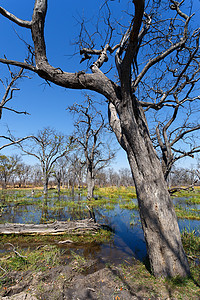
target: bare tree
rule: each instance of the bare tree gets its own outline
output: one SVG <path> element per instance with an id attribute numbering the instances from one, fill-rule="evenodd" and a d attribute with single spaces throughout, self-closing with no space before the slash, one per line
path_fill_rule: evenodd
<path id="1" fill-rule="evenodd" d="M 30 178 L 30 174 L 31 166 L 24 163 L 25 162 L 20 162 L 19 164 L 18 162 L 15 172 L 16 176 L 19 182 L 19 187 L 25 186 L 23 187 L 25 187 Z"/>
<path id="2" fill-rule="evenodd" d="M 130 186 L 134 186 L 134 183 L 132 178 L 130 169 L 126 168 L 122 168 L 119 170 L 120 178 L 120 184 L 127 187 Z"/>
<path id="3" fill-rule="evenodd" d="M 84 104 L 75 104 L 67 109 L 74 114 L 75 119 L 74 126 L 75 128 L 74 137 L 77 145 L 78 151 L 82 151 L 84 155 L 84 164 L 86 165 L 87 173 L 86 177 L 87 185 L 87 198 L 92 200 L 94 191 L 96 173 L 100 170 L 108 166 L 111 161 L 115 156 L 116 152 L 110 147 L 111 141 L 111 137 L 108 142 L 105 137 L 108 130 L 108 124 L 106 124 L 103 116 L 101 112 L 95 108 L 94 104 L 95 104 L 91 97 L 87 95 Z"/>
<path id="4" fill-rule="evenodd" d="M 15 177 L 17 169 L 18 169 L 20 162 L 21 158 L 17 155 L 8 156 L 2 155 L 0 155 L 0 176 L 2 184 L 2 189 L 6 189 L 8 184 L 12 177 Z"/>
<path id="5" fill-rule="evenodd" d="M 200 151 L 199 136 L 200 128 L 199 117 L 200 107 L 199 103 L 200 97 L 195 89 L 195 85 L 200 79 L 200 64 L 199 59 L 200 55 L 199 50 L 199 35 L 198 31 L 193 33 L 190 42 L 184 45 L 184 51 L 179 49 L 177 50 L 176 55 L 173 59 L 163 62 L 163 65 L 161 69 L 157 67 L 154 73 L 156 73 L 152 86 L 149 87 L 148 80 L 142 83 L 145 85 L 143 98 L 151 98 L 155 102 L 151 104 L 145 103 L 146 109 L 147 110 L 152 107 L 157 111 L 155 114 L 154 132 L 152 138 L 155 145 L 155 148 L 160 150 L 164 176 L 166 181 L 174 163 L 184 157 L 190 157 L 194 158 L 194 155 Z"/>
<path id="6" fill-rule="evenodd" d="M 74 189 L 77 184 L 78 188 L 79 190 L 80 188 L 80 187 L 83 182 L 83 178 L 85 171 L 85 164 L 83 160 L 82 161 L 82 156 L 80 152 L 80 151 L 75 150 L 71 155 L 70 157 L 69 155 L 69 159 L 68 176 L 68 189 L 71 184 L 72 189 L 72 193 L 74 193 Z"/>
<path id="7" fill-rule="evenodd" d="M 109 168 L 107 171 L 107 176 L 109 185 L 112 186 L 120 186 L 120 176 L 113 168 Z"/>
<path id="8" fill-rule="evenodd" d="M 10 77 L 5 79 L 5 83 L 0 77 L 0 82 L 2 85 L 4 89 L 4 93 L 0 103 L 0 120 L 2 117 L 2 110 L 5 109 L 14 112 L 18 114 L 27 114 L 27 112 L 25 111 L 20 111 L 14 110 L 14 109 L 7 106 L 8 102 L 12 100 L 15 91 L 19 91 L 20 90 L 17 86 L 16 88 L 16 81 L 19 81 L 17 80 L 27 77 L 25 78 L 29 77 L 23 74 L 24 69 L 22 68 L 17 72 L 12 71 L 9 65 L 8 64 L 8 68 L 10 75 Z"/>
<path id="9" fill-rule="evenodd" d="M 63 135 L 58 133 L 53 129 L 48 127 L 38 131 L 37 136 L 30 136 L 29 140 L 27 144 L 20 143 L 19 146 L 21 150 L 25 153 L 34 157 L 39 160 L 42 169 L 44 194 L 47 194 L 50 174 L 52 173 L 53 169 L 52 169 L 56 161 L 60 158 L 66 155 L 69 151 L 70 147 L 70 143 L 68 139 Z"/>
<path id="10" fill-rule="evenodd" d="M 86 89 L 94 91 L 106 97 L 109 108 L 109 116 L 110 124 L 122 148 L 126 151 L 136 188 L 141 220 L 147 247 L 151 268 L 155 276 L 186 276 L 190 273 L 187 259 L 182 246 L 181 237 L 174 208 L 169 195 L 159 159 L 153 146 L 145 116 L 144 109 L 158 109 L 172 105 L 171 98 L 176 102 L 176 93 L 168 89 L 167 95 L 162 87 L 168 84 L 153 68 L 157 66 L 162 69 L 167 67 L 169 61 L 180 62 L 178 70 L 171 73 L 173 77 L 175 90 L 186 84 L 188 78 L 183 75 L 184 69 L 194 65 L 195 61 L 199 61 L 194 44 L 198 46 L 199 28 L 189 29 L 195 24 L 191 22 L 192 16 L 185 13 L 187 9 L 184 5 L 184 1 L 159 1 L 160 7 L 153 6 L 157 1 L 152 1 L 152 7 L 149 1 L 145 10 L 144 0 L 133 0 L 133 4 L 129 2 L 129 10 L 135 5 L 134 13 L 128 11 L 125 18 L 126 24 L 122 24 L 121 30 L 122 34 L 114 34 L 114 24 L 117 28 L 120 23 L 115 18 L 112 24 L 111 20 L 112 14 L 108 7 L 109 1 L 105 2 L 104 8 L 108 8 L 108 16 L 106 20 L 107 29 L 105 33 L 105 39 L 100 37 L 94 44 L 94 35 L 88 35 L 87 44 L 80 44 L 83 61 L 88 61 L 92 56 L 93 62 L 90 66 L 91 72 L 80 71 L 75 73 L 66 72 L 61 69 L 50 64 L 47 59 L 44 32 L 45 19 L 47 10 L 47 0 L 36 0 L 31 21 L 22 20 L 0 7 L 0 13 L 4 16 L 20 26 L 31 30 L 34 47 L 35 60 L 34 64 L 1 58 L 1 63 L 19 66 L 36 73 L 41 77 L 62 87 L 76 89 Z M 157 90 L 156 98 L 144 93 L 140 98 L 140 91 L 155 81 L 162 85 Z M 110 68 L 115 65 L 116 75 L 113 80 L 112 71 L 109 75 L 109 69 L 105 70 L 105 63 L 111 61 Z M 188 91 L 194 90 L 195 83 L 193 79 Z M 191 96 L 187 92 L 184 101 Z M 112 60 L 115 52 L 115 61 Z M 191 63 L 190 56 L 194 58 Z"/>
<path id="11" fill-rule="evenodd" d="M 55 162 L 52 173 L 56 180 L 57 184 L 58 195 L 59 193 L 60 195 L 60 191 L 61 185 L 64 185 L 65 180 L 67 176 L 67 166 L 69 162 L 66 156 L 64 156 L 60 158 Z"/>
<path id="12" fill-rule="evenodd" d="M 165 122 L 158 122 L 158 125 L 156 127 L 156 135 L 158 144 L 155 146 L 160 148 L 161 152 L 162 167 L 165 179 L 167 180 L 173 166 L 177 161 L 185 157 L 189 157 L 194 158 L 195 154 L 200 152 L 199 133 L 200 128 L 200 124 L 196 123 L 196 124 L 190 120 L 190 116 L 194 118 L 194 114 L 190 107 L 186 111 L 187 116 L 184 120 L 183 113 L 182 113 L 180 118 L 183 122 L 181 124 L 173 126 L 173 123 L 175 123 L 178 113 L 178 109 L 180 108 L 180 104 L 177 104 L 175 108 L 171 117 Z M 193 103 L 197 106 L 199 103 Z"/>
<path id="13" fill-rule="evenodd" d="M 187 189 L 194 188 L 194 185 L 197 181 L 197 176 L 195 170 L 191 168 L 186 168 L 181 167 L 177 168 L 173 168 L 172 171 L 171 178 L 173 186 L 178 187 L 176 188 L 172 188 L 172 193 L 177 191 L 181 191 L 182 189 Z M 185 187 L 183 188 L 181 186 L 181 185 Z"/>
<path id="14" fill-rule="evenodd" d="M 107 181 L 107 174 L 106 170 L 101 170 L 97 172 L 96 177 L 96 184 L 100 187 L 104 187 L 106 186 L 108 182 Z"/>
<path id="15" fill-rule="evenodd" d="M 42 186 L 42 173 L 41 168 L 39 164 L 35 164 L 31 169 L 31 174 L 32 182 L 33 186 L 38 187 L 38 186 Z"/>
<path id="16" fill-rule="evenodd" d="M 21 90 L 16 86 L 18 79 L 28 78 L 28 76 L 23 74 L 24 70 L 22 67 L 18 72 L 12 71 L 8 63 L 8 68 L 10 76 L 6 78 L 4 80 L 0 78 L 0 82 L 3 89 L 4 90 L 3 95 L 1 99 L 0 106 L 0 120 L 2 117 L 3 109 L 8 110 L 14 112 L 18 114 L 29 114 L 25 111 L 18 111 L 10 107 L 8 107 L 8 102 L 9 102 L 13 99 L 14 95 L 15 92 Z M 6 144 L 2 144 L 4 145 L 0 146 L 0 150 L 4 149 L 5 147 L 13 145 L 19 143 L 24 140 L 28 138 L 29 137 L 25 137 L 17 140 L 13 140 L 8 133 L 8 136 L 2 135 L 0 137 L 3 140 L 10 141 Z"/>

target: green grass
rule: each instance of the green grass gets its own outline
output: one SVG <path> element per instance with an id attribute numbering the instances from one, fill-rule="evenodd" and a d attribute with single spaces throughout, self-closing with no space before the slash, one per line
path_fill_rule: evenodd
<path id="1" fill-rule="evenodd" d="M 186 198 L 186 203 L 189 204 L 200 204 L 200 187 L 195 187 L 194 190 L 184 191 L 185 190 L 181 191 L 180 191 L 174 194 L 173 197 L 182 197 Z"/>
<path id="2" fill-rule="evenodd" d="M 186 229 L 182 232 L 182 241 L 184 249 L 187 255 L 189 261 L 191 274 L 191 278 L 189 278 L 189 280 L 193 280 L 193 282 L 200 283 L 200 235 L 199 237 L 200 231 L 200 227 L 198 231 L 198 229 L 191 231 L 191 232 Z M 198 232 L 198 236 L 197 234 Z"/>
<path id="3" fill-rule="evenodd" d="M 99 196 L 107 197 L 112 198 L 118 198 L 120 197 L 122 199 L 131 199 L 136 198 L 136 195 L 135 188 L 131 187 L 106 187 L 102 188 L 95 188 L 95 194 Z"/>
<path id="4" fill-rule="evenodd" d="M 23 271 L 32 270 L 43 271 L 52 267 L 59 264 L 60 256 L 60 249 L 58 248 L 54 245 L 44 245 L 46 246 L 41 246 L 38 250 L 34 250 L 26 249 L 27 250 L 19 249 L 17 247 L 17 251 L 21 256 L 17 255 L 13 252 L 12 251 L 8 254 L 6 256 L 0 257 L 0 262 L 1 266 L 6 272 L 15 271 Z M 1 268 L 0 271 L 1 277 L 4 273 L 2 269 Z"/>
<path id="5" fill-rule="evenodd" d="M 14 244 L 14 245 L 18 247 L 18 246 L 23 245 L 24 247 L 32 245 L 32 248 L 34 248 L 42 243 L 51 244 L 58 244 L 59 241 L 70 240 L 74 242 L 75 243 L 85 244 L 97 242 L 95 243 L 101 243 L 109 241 L 112 237 L 112 233 L 109 231 L 102 229 L 100 230 L 94 234 L 90 233 L 86 233 L 82 235 L 74 235 L 76 234 L 71 235 L 67 234 L 57 235 L 56 236 L 52 235 L 39 235 L 41 234 L 30 235 L 12 234 L 8 235 L 4 234 L 0 235 L 1 243 L 2 245 L 8 243 Z"/>
<path id="6" fill-rule="evenodd" d="M 196 220 L 200 220 L 200 210 L 194 209 L 187 210 L 183 208 L 179 205 L 176 205 L 175 207 L 175 211 L 178 218 L 185 219 Z"/>
<path id="7" fill-rule="evenodd" d="M 120 208 L 122 209 L 137 210 L 138 210 L 138 205 L 132 202 L 124 203 L 123 202 L 119 204 Z"/>

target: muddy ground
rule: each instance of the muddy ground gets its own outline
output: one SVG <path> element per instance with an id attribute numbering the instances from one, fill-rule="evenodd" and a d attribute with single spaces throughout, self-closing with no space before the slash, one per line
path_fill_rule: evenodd
<path id="1" fill-rule="evenodd" d="M 53 268 L 46 272 L 40 272 L 36 273 L 28 272 L 13 272 L 9 274 L 10 280 L 10 286 L 2 291 L 0 299 L 4 300 L 11 299 L 22 300 L 20 299 L 33 300 L 39 299 L 46 300 L 67 299 L 67 300 L 108 299 L 122 299 L 126 300 L 133 299 L 144 299 L 145 295 L 145 291 L 133 289 L 116 268 L 106 267 L 95 271 L 95 262 L 87 262 L 87 265 L 77 266 L 61 266 Z"/>
<path id="2" fill-rule="evenodd" d="M 35 272 L 31 271 L 22 272 L 18 271 L 13 271 L 4 275 L 1 279 L 4 283 L 3 287 L 0 292 L 0 300 L 6 300 L 10 299 L 15 300 L 35 300 L 39 299 L 46 300 L 98 300 L 124 300 L 147 299 L 183 299 L 183 298 L 176 297 L 176 293 L 167 285 L 159 284 L 156 287 L 153 283 L 150 274 L 144 273 L 144 280 L 139 279 L 138 272 L 140 267 L 136 260 L 135 265 L 135 275 L 134 272 L 134 266 L 110 266 L 101 265 L 96 261 L 89 260 L 82 263 L 75 261 L 67 265 L 53 267 L 46 271 Z M 184 299 L 199 299 L 197 295 L 188 294 L 184 296 Z"/>

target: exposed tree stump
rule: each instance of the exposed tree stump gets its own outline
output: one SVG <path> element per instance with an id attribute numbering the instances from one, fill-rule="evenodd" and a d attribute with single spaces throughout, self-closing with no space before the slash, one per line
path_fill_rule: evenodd
<path id="1" fill-rule="evenodd" d="M 93 221 L 93 219 L 83 219 L 85 220 L 69 221 L 55 221 L 54 223 L 46 224 L 28 224 L 10 223 L 0 224 L 0 234 L 24 234 L 31 235 L 35 234 L 48 235 L 58 235 L 67 233 L 68 234 L 75 234 L 94 233 L 98 231 L 101 227 L 102 226 L 98 224 Z"/>

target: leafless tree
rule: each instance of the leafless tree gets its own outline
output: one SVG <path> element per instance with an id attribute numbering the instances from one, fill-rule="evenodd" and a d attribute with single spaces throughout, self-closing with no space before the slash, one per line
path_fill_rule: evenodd
<path id="1" fill-rule="evenodd" d="M 107 178 L 107 174 L 106 170 L 99 170 L 101 171 L 97 172 L 96 177 L 96 184 L 100 187 L 104 187 L 106 186 L 108 182 Z"/>
<path id="2" fill-rule="evenodd" d="M 36 136 L 30 136 L 27 144 L 21 143 L 19 145 L 20 149 L 26 154 L 34 157 L 39 160 L 42 169 L 44 193 L 46 196 L 48 189 L 49 177 L 53 170 L 53 166 L 58 159 L 64 156 L 69 152 L 70 148 L 70 143 L 67 137 L 57 132 L 49 127 L 39 130 Z"/>
<path id="3" fill-rule="evenodd" d="M 96 173 L 100 170 L 108 166 L 112 159 L 115 157 L 116 151 L 111 150 L 110 143 L 111 139 L 109 136 L 109 143 L 106 139 L 106 131 L 108 131 L 108 124 L 105 123 L 105 120 L 101 112 L 94 106 L 94 102 L 89 95 L 87 95 L 84 104 L 75 104 L 67 109 L 74 114 L 75 119 L 74 126 L 75 127 L 74 138 L 76 142 L 78 150 L 79 151 L 83 152 L 84 158 L 84 164 L 86 165 L 87 173 L 86 177 L 87 185 L 87 198 L 92 200 L 94 191 Z"/>
<path id="4" fill-rule="evenodd" d="M 186 168 L 181 167 L 177 168 L 174 168 L 172 172 L 172 182 L 173 186 L 175 186 L 179 187 L 182 185 L 187 188 L 187 186 L 193 186 L 194 188 L 194 184 L 197 178 L 196 177 L 195 170 L 191 168 Z M 181 191 L 181 188 L 180 189 Z"/>
<path id="5" fill-rule="evenodd" d="M 13 71 L 8 64 L 9 75 L 11 75 L 4 80 L 0 78 L 0 82 L 2 87 L 3 87 L 3 95 L 1 99 L 0 106 L 0 120 L 2 117 L 3 109 L 8 110 L 14 112 L 18 114 L 29 114 L 25 111 L 18 111 L 10 107 L 8 107 L 8 102 L 9 102 L 13 99 L 14 95 L 15 92 L 20 90 L 16 85 L 16 84 L 19 79 L 28 78 L 28 76 L 24 74 L 23 73 L 24 69 L 22 68 L 17 72 Z M 25 137 L 17 140 L 11 140 L 13 139 L 8 136 L 2 135 L 0 137 L 4 142 L 4 140 L 9 141 L 7 144 L 2 144 L 4 145 L 0 146 L 0 150 L 4 149 L 5 147 L 13 145 L 19 143 L 24 140 L 28 138 L 29 137 Z"/>
<path id="6" fill-rule="evenodd" d="M 69 161 L 68 174 L 68 185 L 71 185 L 72 189 L 72 193 L 74 193 L 74 189 L 77 184 L 78 188 L 79 190 L 83 182 L 83 178 L 85 173 L 85 164 L 82 158 L 82 155 L 79 150 L 78 152 L 76 147 L 73 153 L 68 157 Z M 69 186 L 68 187 L 69 189 Z"/>
<path id="7" fill-rule="evenodd" d="M 2 155 L 0 155 L 0 177 L 2 184 L 2 189 L 6 189 L 8 184 L 11 180 L 12 177 L 15 178 L 16 172 L 20 163 L 21 158 L 17 155 L 8 156 Z"/>
<path id="8" fill-rule="evenodd" d="M 31 181 L 33 185 L 33 186 L 38 187 L 38 186 L 42 186 L 42 173 L 41 168 L 39 164 L 35 164 L 31 169 L 31 176 L 32 180 Z"/>
<path id="9" fill-rule="evenodd" d="M 131 171 L 127 168 L 122 168 L 119 170 L 120 178 L 120 185 L 126 186 L 126 187 L 130 186 L 134 186 L 134 183 L 131 175 Z"/>
<path id="10" fill-rule="evenodd" d="M 61 185 L 64 185 L 65 179 L 66 181 L 67 173 L 67 166 L 69 162 L 68 163 L 68 158 L 65 156 L 64 156 L 60 158 L 55 162 L 52 173 L 55 178 L 57 183 L 57 187 L 58 193 L 59 195 L 60 191 Z"/>
<path id="11" fill-rule="evenodd" d="M 198 103 L 193 103 L 196 107 L 196 112 L 190 107 L 185 108 L 186 118 L 182 110 L 180 113 L 180 117 L 178 119 L 178 111 L 181 107 L 180 105 L 176 105 L 172 112 L 172 115 L 165 121 L 158 121 L 155 132 L 156 137 L 154 141 L 155 148 L 160 150 L 161 155 L 162 166 L 165 179 L 167 180 L 170 173 L 173 165 L 179 160 L 183 158 L 188 157 L 194 158 L 194 155 L 200 152 L 199 133 L 200 129 L 200 125 L 198 119 L 197 112 L 199 114 Z M 195 115 L 196 114 L 197 122 L 194 121 Z"/>
<path id="12" fill-rule="evenodd" d="M 120 186 L 120 176 L 117 171 L 116 172 L 113 168 L 109 168 L 107 171 L 107 176 L 109 185 L 112 186 Z"/>
<path id="13" fill-rule="evenodd" d="M 19 184 L 19 188 L 20 187 L 24 186 L 25 187 L 27 183 L 30 179 L 30 174 L 31 166 L 26 164 L 23 162 L 19 162 L 17 165 L 15 172 L 16 178 Z"/>
<path id="14" fill-rule="evenodd" d="M 159 109 L 174 106 L 173 102 L 183 104 L 193 96 L 196 79 L 190 77 L 192 83 L 188 85 L 188 91 L 182 99 L 177 99 L 176 90 L 187 84 L 188 79 L 183 70 L 193 67 L 198 68 L 199 58 L 197 54 L 199 39 L 199 28 L 193 28 L 192 15 L 186 15 L 187 8 L 183 1 L 179 2 L 174 0 L 166 1 L 159 1 L 160 7 L 153 6 L 157 1 L 147 2 L 147 8 L 143 0 L 133 0 L 133 4 L 129 0 L 129 9 L 125 17 L 126 24 L 121 24 L 121 36 L 114 33 L 114 25 L 120 26 L 120 22 L 115 19 L 111 22 L 112 15 L 109 9 L 106 21 L 107 29 L 105 39 L 99 38 L 94 44 L 94 35 L 88 35 L 87 47 L 82 44 L 81 53 L 83 57 L 82 61 L 87 61 L 92 56 L 93 62 L 90 66 L 91 72 L 79 71 L 75 73 L 66 72 L 56 66 L 52 66 L 47 59 L 44 32 L 45 19 L 47 10 L 47 0 L 36 0 L 31 21 L 24 21 L 0 7 L 0 13 L 4 16 L 20 26 L 31 30 L 34 47 L 34 64 L 1 58 L 1 63 L 19 66 L 36 73 L 41 77 L 62 87 L 74 89 L 86 89 L 95 91 L 105 97 L 109 106 L 109 116 L 110 124 L 122 148 L 126 151 L 136 188 L 141 220 L 152 270 L 155 276 L 187 276 L 189 272 L 189 265 L 182 246 L 181 237 L 174 208 L 168 192 L 161 165 L 151 140 L 144 110 Z M 154 69 L 155 66 L 170 73 L 174 83 L 171 88 L 163 89 L 168 83 L 168 79 L 161 76 L 159 72 Z M 152 94 L 144 93 L 140 96 L 140 91 L 145 90 L 145 86 L 152 86 L 156 79 L 158 87 L 155 98 Z M 171 73 L 167 68 L 169 61 L 174 62 L 174 68 Z M 106 70 L 105 63 L 111 61 L 110 67 Z M 113 78 L 114 67 L 117 74 Z M 104 7 L 108 8 L 109 0 Z M 134 5 L 134 13 L 131 12 Z M 113 71 L 109 72 L 111 66 Z M 179 68 L 175 67 L 176 62 Z"/>
<path id="15" fill-rule="evenodd" d="M 27 79 L 27 76 L 23 74 L 23 68 L 22 68 L 17 72 L 12 71 L 9 65 L 8 64 L 8 68 L 10 75 L 10 77 L 5 79 L 5 83 L 4 80 L 0 78 L 0 82 L 2 85 L 4 89 L 4 93 L 0 103 L 0 120 L 2 117 L 2 110 L 5 109 L 14 112 L 18 114 L 27 114 L 27 112 L 25 111 L 20 111 L 14 110 L 14 109 L 7 106 L 8 102 L 12 100 L 13 98 L 14 92 L 20 90 L 17 86 L 16 88 L 16 83 L 18 80 L 26 77 Z"/>

